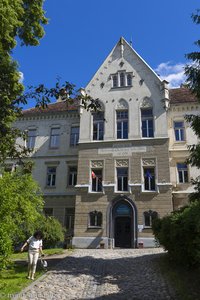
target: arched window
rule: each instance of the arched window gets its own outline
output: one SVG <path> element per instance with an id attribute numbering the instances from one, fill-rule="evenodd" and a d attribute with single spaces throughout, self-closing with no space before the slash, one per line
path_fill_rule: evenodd
<path id="1" fill-rule="evenodd" d="M 90 212 L 89 215 L 89 227 L 101 227 L 102 225 L 102 212 L 96 211 L 97 210 Z"/>
<path id="2" fill-rule="evenodd" d="M 145 227 L 152 227 L 152 223 L 154 219 L 158 218 L 158 213 L 156 211 L 148 210 L 150 211 L 146 211 L 142 214 L 144 214 L 144 223 Z"/>
<path id="3" fill-rule="evenodd" d="M 124 73 L 120 73 L 120 85 L 121 87 L 125 86 L 125 77 Z"/>
<path id="4" fill-rule="evenodd" d="M 129 74 L 127 76 L 127 86 L 132 86 L 132 76 L 133 75 Z"/>

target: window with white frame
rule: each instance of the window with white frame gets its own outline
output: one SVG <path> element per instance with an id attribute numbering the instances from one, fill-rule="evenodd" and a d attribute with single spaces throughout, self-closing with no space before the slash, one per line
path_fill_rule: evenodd
<path id="1" fill-rule="evenodd" d="M 89 215 L 89 227 L 102 227 L 102 212 L 96 211 L 97 210 L 90 212 Z"/>
<path id="2" fill-rule="evenodd" d="M 74 146 L 78 145 L 79 139 L 79 126 L 75 126 L 71 127 L 70 142 L 70 146 Z"/>
<path id="3" fill-rule="evenodd" d="M 183 163 L 177 163 L 177 168 L 178 178 L 178 182 L 181 183 L 188 183 L 188 169 L 187 164 Z"/>
<path id="4" fill-rule="evenodd" d="M 141 111 L 141 115 L 142 131 L 142 137 L 148 138 L 150 137 L 154 137 L 154 133 L 153 116 L 153 112 L 152 108 L 142 108 Z"/>
<path id="5" fill-rule="evenodd" d="M 158 219 L 158 213 L 156 211 L 148 210 L 150 211 L 146 211 L 143 213 L 144 217 L 144 226 L 147 227 L 152 227 L 153 219 L 154 221 L 157 217 Z"/>
<path id="6" fill-rule="evenodd" d="M 60 143 L 60 127 L 54 127 L 56 128 L 51 128 L 50 143 L 50 148 L 58 148 Z"/>
<path id="7" fill-rule="evenodd" d="M 112 79 L 112 86 L 113 88 L 128 87 L 132 86 L 132 80 L 133 74 L 129 72 L 124 71 L 120 71 L 115 74 L 111 75 Z"/>
<path id="8" fill-rule="evenodd" d="M 47 167 L 47 186 L 50 187 L 55 187 L 56 183 L 56 167 L 52 166 L 48 166 L 50 167 Z"/>
<path id="9" fill-rule="evenodd" d="M 184 121 L 174 121 L 174 128 L 175 140 L 178 141 L 184 141 L 185 139 L 185 130 Z"/>
<path id="10" fill-rule="evenodd" d="M 104 138 L 104 112 L 95 112 L 97 113 L 93 113 L 93 140 L 103 140 Z"/>
<path id="11" fill-rule="evenodd" d="M 117 167 L 117 191 L 128 191 L 128 167 Z"/>
<path id="12" fill-rule="evenodd" d="M 92 191 L 95 192 L 102 192 L 103 188 L 102 183 L 102 175 L 103 171 L 101 167 L 101 169 L 93 168 L 95 169 L 91 169 L 92 186 Z"/>
<path id="13" fill-rule="evenodd" d="M 131 74 L 127 74 L 127 86 L 132 86 L 132 75 Z"/>
<path id="14" fill-rule="evenodd" d="M 143 167 L 144 181 L 144 190 L 149 191 L 154 191 L 156 190 L 155 179 L 155 167 L 151 166 L 153 167 Z"/>
<path id="15" fill-rule="evenodd" d="M 117 139 L 127 139 L 128 137 L 128 110 L 119 110 L 117 111 L 116 112 L 117 129 Z"/>
<path id="16" fill-rule="evenodd" d="M 75 186 L 77 183 L 77 167 L 75 166 L 71 166 L 70 165 L 69 170 L 68 185 L 71 186 Z"/>
<path id="17" fill-rule="evenodd" d="M 36 140 L 36 129 L 28 129 L 27 138 L 27 148 L 30 149 L 34 149 Z"/>

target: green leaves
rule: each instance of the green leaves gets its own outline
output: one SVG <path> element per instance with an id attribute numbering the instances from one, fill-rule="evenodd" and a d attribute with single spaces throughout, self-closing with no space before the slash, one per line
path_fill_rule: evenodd
<path id="1" fill-rule="evenodd" d="M 187 82 L 188 86 L 193 94 L 196 96 L 198 101 L 200 102 L 200 52 L 196 51 L 197 52 L 193 52 L 186 55 L 187 59 L 191 60 L 191 64 L 186 66 L 185 71 L 185 73 L 187 77 Z M 190 154 L 190 155 L 187 161 L 193 166 L 200 168 L 200 144 L 198 141 L 197 145 L 191 145 L 188 147 Z M 186 121 L 190 123 L 190 125 L 198 139 L 200 138 L 200 115 L 196 115 L 192 114 L 193 115 L 188 115 L 185 117 Z M 191 181 L 194 185 L 196 192 L 191 195 L 190 197 L 190 201 L 193 201 L 197 199 L 200 201 L 200 189 L 199 178 L 196 178 L 198 179 Z M 200 24 L 200 10 L 198 9 L 195 14 L 192 15 L 193 22 L 197 24 Z M 195 42 L 196 47 L 200 47 L 200 40 L 199 40 Z"/>
<path id="2" fill-rule="evenodd" d="M 23 174 L 20 172 L 15 172 L 11 173 L 4 173 L 2 178 L 0 178 L 0 218 L 1 222 L 0 231 L 0 267 L 5 263 L 5 259 L 7 259 L 11 253 L 14 245 L 27 238 L 27 233 L 33 232 L 38 219 L 41 215 L 43 207 L 43 199 L 39 188 L 36 182 L 32 178 L 30 174 Z"/>
<path id="3" fill-rule="evenodd" d="M 6 157 L 21 157 L 23 152 L 26 153 L 25 149 L 17 148 L 15 144 L 16 137 L 21 136 L 20 132 L 12 128 L 14 121 L 21 115 L 21 108 L 20 106 L 27 103 L 26 97 L 23 97 L 23 92 L 24 88 L 20 81 L 20 76 L 17 63 L 12 58 L 12 51 L 17 43 L 17 38 L 21 39 L 21 43 L 25 45 L 38 45 L 41 38 L 43 37 L 44 33 L 43 25 L 48 23 L 44 15 L 43 4 L 44 0 L 1 0 L 0 11 L 0 92 L 0 163 L 5 160 Z"/>

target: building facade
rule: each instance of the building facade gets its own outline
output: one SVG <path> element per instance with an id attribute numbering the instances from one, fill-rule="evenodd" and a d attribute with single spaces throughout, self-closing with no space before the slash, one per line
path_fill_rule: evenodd
<path id="1" fill-rule="evenodd" d="M 19 128 L 28 132 L 27 147 L 33 149 L 31 156 L 35 164 L 33 175 L 40 185 L 43 191 L 45 199 L 45 214 L 54 215 L 68 229 L 68 235 L 73 236 L 72 242 L 75 247 L 84 248 L 113 247 L 136 248 L 140 242 L 146 247 L 154 247 L 155 243 L 151 228 L 152 220 L 158 217 L 162 217 L 186 203 L 188 196 L 192 191 L 190 179 L 198 174 L 194 167 L 189 169 L 184 160 L 188 156 L 187 143 L 195 143 L 196 139 L 189 125 L 185 123 L 184 116 L 186 112 L 199 112 L 199 106 L 195 98 L 184 88 L 168 91 L 167 82 L 162 81 L 159 77 L 127 42 L 121 38 L 85 88 L 86 93 L 95 99 L 98 98 L 101 105 L 101 110 L 97 112 L 85 111 L 81 105 L 67 107 L 65 102 L 58 102 L 50 105 L 45 110 L 31 109 L 24 111 L 23 117 L 16 123 Z"/>

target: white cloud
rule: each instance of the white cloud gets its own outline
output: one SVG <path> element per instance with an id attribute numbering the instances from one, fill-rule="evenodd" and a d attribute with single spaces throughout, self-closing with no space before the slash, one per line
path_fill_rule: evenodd
<path id="1" fill-rule="evenodd" d="M 20 83 L 23 83 L 24 79 L 24 74 L 21 72 L 19 72 L 20 77 L 20 81 L 19 79 Z"/>
<path id="2" fill-rule="evenodd" d="M 173 63 L 169 61 L 159 64 L 158 66 L 155 70 L 156 73 L 159 74 L 160 78 L 169 82 L 169 87 L 173 88 L 180 87 L 180 85 L 186 81 L 186 77 L 184 73 L 184 69 L 185 65 L 182 63 L 173 64 Z"/>

